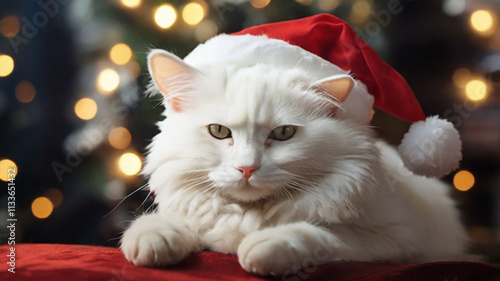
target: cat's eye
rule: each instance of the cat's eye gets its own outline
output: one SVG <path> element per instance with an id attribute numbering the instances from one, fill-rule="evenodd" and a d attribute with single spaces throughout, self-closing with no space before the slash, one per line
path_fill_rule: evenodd
<path id="1" fill-rule="evenodd" d="M 275 130 L 272 130 L 268 138 L 271 139 L 279 140 L 280 141 L 284 141 L 289 139 L 293 137 L 296 131 L 296 127 L 290 125 L 286 125 L 273 129 Z"/>
<path id="2" fill-rule="evenodd" d="M 209 132 L 214 138 L 221 139 L 231 138 L 232 136 L 231 131 L 226 127 L 219 124 L 210 124 L 208 127 Z"/>

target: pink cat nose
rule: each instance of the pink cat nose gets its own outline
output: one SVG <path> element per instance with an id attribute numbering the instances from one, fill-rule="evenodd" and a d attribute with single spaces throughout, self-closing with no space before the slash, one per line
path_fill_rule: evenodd
<path id="1" fill-rule="evenodd" d="M 260 168 L 258 167 L 252 166 L 249 166 L 245 167 L 237 167 L 236 169 L 243 173 L 243 176 L 248 180 L 251 176 L 253 171 L 254 171 Z"/>

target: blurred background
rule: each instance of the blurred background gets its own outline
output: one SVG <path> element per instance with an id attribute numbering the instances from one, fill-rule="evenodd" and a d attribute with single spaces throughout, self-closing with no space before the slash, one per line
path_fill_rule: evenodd
<path id="1" fill-rule="evenodd" d="M 451 121 L 460 131 L 464 147 L 461 168 L 443 179 L 453 185 L 452 195 L 457 201 L 472 240 L 471 250 L 487 257 L 490 262 L 500 263 L 500 30 L 499 22 L 500 4 L 499 0 L 351 0 L 195 0 L 189 1 L 129 0 L 38 0 L 0 0 L 0 241 L 3 245 L 8 239 L 7 218 L 16 218 L 16 243 L 66 243 L 116 246 L 120 235 L 129 220 L 153 206 L 147 191 L 136 191 L 145 183 L 139 173 L 147 146 L 158 131 L 154 124 L 161 118 L 162 109 L 158 98 L 145 98 L 142 94 L 149 80 L 145 59 L 147 51 L 153 47 L 167 49 L 183 57 L 198 44 L 219 33 L 230 33 L 252 25 L 300 18 L 320 13 L 331 13 L 345 20 L 391 65 L 407 79 L 427 115 L 438 115 Z M 409 125 L 378 111 L 373 123 L 381 137 L 397 145 Z M 15 208 L 7 210 L 8 188 L 15 187 Z M 13 184 L 8 183 L 8 169 L 15 167 L 18 172 Z"/>

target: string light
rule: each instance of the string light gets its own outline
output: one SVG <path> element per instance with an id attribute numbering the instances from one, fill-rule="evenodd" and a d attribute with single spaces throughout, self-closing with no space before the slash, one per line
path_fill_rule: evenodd
<path id="1" fill-rule="evenodd" d="M 465 93 L 467 97 L 467 98 L 473 101 L 479 101 L 485 99 L 486 96 L 488 92 L 488 88 L 487 84 L 483 80 L 477 79 L 473 79 L 468 82 L 465 86 Z"/>
<path id="2" fill-rule="evenodd" d="M 17 35 L 20 29 L 20 25 L 19 21 L 16 17 L 12 15 L 8 15 L 3 18 L 0 22 L 0 34 L 8 38 L 13 37 Z"/>
<path id="3" fill-rule="evenodd" d="M 89 98 L 82 98 L 75 104 L 75 108 L 74 109 L 75 113 L 80 119 L 85 120 L 89 120 L 93 118 L 94 118 L 97 113 L 98 108 L 96 102 L 93 100 Z"/>
<path id="4" fill-rule="evenodd" d="M 154 19 L 156 23 L 160 28 L 165 29 L 170 28 L 175 22 L 177 18 L 177 12 L 171 5 L 165 4 L 157 8 L 154 15 Z"/>
<path id="5" fill-rule="evenodd" d="M 40 219 L 44 219 L 50 216 L 53 210 L 54 206 L 53 204 L 48 198 L 44 197 L 38 197 L 32 202 L 31 209 L 34 216 Z"/>
<path id="6" fill-rule="evenodd" d="M 141 73 L 141 68 L 139 64 L 135 61 L 131 61 L 129 65 L 130 68 L 132 72 L 132 74 L 134 78 L 138 78 Z"/>
<path id="7" fill-rule="evenodd" d="M 115 64 L 120 65 L 124 65 L 129 62 L 132 57 L 132 50 L 127 44 L 121 43 L 114 45 L 111 49 L 109 54 L 110 58 Z"/>
<path id="8" fill-rule="evenodd" d="M 370 2 L 366 0 L 357 0 L 353 5 L 351 9 L 350 18 L 350 20 L 354 23 L 361 23 L 365 22 L 369 19 L 371 15 L 370 13 L 372 10 L 372 6 Z"/>
<path id="9" fill-rule="evenodd" d="M 250 0 L 250 4 L 255 8 L 259 8 L 258 9 L 266 7 L 270 2 L 270 0 Z"/>
<path id="10" fill-rule="evenodd" d="M 140 6 L 142 2 L 141 0 L 121 0 L 122 5 L 123 5 L 128 8 L 136 8 Z"/>
<path id="11" fill-rule="evenodd" d="M 475 180 L 474 176 L 471 172 L 464 170 L 460 170 L 462 171 L 457 172 L 454 177 L 453 179 L 453 183 L 456 189 L 462 191 L 466 191 L 473 187 Z"/>
<path id="12" fill-rule="evenodd" d="M 494 16 L 490 11 L 484 10 L 478 10 L 474 12 L 473 12 L 470 17 L 470 23 L 474 31 L 475 31 L 480 34 L 486 35 L 490 35 L 492 33 L 494 25 L 495 20 Z"/>
<path id="13" fill-rule="evenodd" d="M 120 78 L 118 74 L 114 69 L 109 68 L 102 70 L 99 74 L 97 80 L 97 87 L 98 89 L 101 93 L 106 95 L 111 93 L 117 89 L 119 85 L 120 81 Z"/>
<path id="14" fill-rule="evenodd" d="M 135 175 L 140 171 L 142 166 L 142 162 L 140 158 L 134 153 L 132 153 L 128 152 L 130 153 L 125 153 L 120 157 L 118 161 L 118 165 L 123 174 L 130 176 Z"/>
<path id="15" fill-rule="evenodd" d="M 14 174 L 14 179 L 17 174 L 18 170 L 17 165 L 12 160 L 8 159 L 3 159 L 1 160 L 0 161 L 0 180 L 6 182 L 12 179 L 12 174 Z"/>
<path id="16" fill-rule="evenodd" d="M 195 2 L 191 2 L 186 5 L 183 9 L 182 13 L 182 17 L 185 22 L 190 25 L 195 25 L 199 23 L 204 19 L 205 13 L 204 8 L 200 4 Z"/>
<path id="17" fill-rule="evenodd" d="M 36 91 L 33 85 L 28 81 L 22 81 L 16 86 L 15 91 L 15 96 L 19 102 L 25 103 L 29 103 L 30 102 L 35 98 L 36 92 Z"/>
<path id="18" fill-rule="evenodd" d="M 11 74 L 14 68 L 14 61 L 11 56 L 5 55 L 0 55 L 0 77 L 5 77 Z"/>
<path id="19" fill-rule="evenodd" d="M 131 135 L 128 129 L 124 127 L 117 127 L 110 131 L 108 135 L 108 141 L 113 148 L 118 149 L 122 149 L 126 148 L 130 145 L 131 141 Z"/>

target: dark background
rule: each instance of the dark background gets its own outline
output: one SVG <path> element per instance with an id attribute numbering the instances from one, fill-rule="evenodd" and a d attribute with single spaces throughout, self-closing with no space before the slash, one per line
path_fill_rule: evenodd
<path id="1" fill-rule="evenodd" d="M 16 180 L 16 243 L 66 243 L 116 246 L 121 232 L 129 221 L 153 204 L 146 190 L 134 193 L 108 215 L 121 199 L 145 184 L 140 175 L 126 176 L 117 168 L 117 160 L 122 153 L 131 152 L 142 157 L 150 140 L 157 132 L 155 125 L 162 111 L 157 99 L 142 96 L 149 78 L 146 73 L 145 55 L 151 47 L 168 49 L 183 57 L 200 42 L 217 33 L 230 33 L 255 24 L 300 18 L 323 12 L 331 13 L 349 22 L 380 55 L 406 78 L 427 115 L 438 115 L 450 119 L 459 130 L 464 143 L 462 169 L 470 171 L 476 177 L 473 187 L 467 191 L 452 190 L 452 195 L 457 201 L 472 240 L 471 251 L 485 255 L 488 261 L 500 263 L 500 101 L 499 96 L 500 70 L 500 29 L 495 21 L 489 34 L 484 35 L 474 30 L 469 22 L 472 12 L 483 9 L 498 17 L 500 8 L 494 1 L 477 1 L 455 0 L 400 1 L 401 12 L 387 17 L 388 5 L 393 5 L 395 1 L 358 0 L 354 1 L 338 0 L 273 0 L 262 9 L 253 6 L 267 1 L 194 1 L 205 6 L 204 21 L 191 27 L 182 20 L 181 12 L 187 1 L 168 1 L 177 11 L 177 20 L 169 29 L 161 29 L 156 25 L 153 16 L 155 9 L 166 1 L 142 1 L 138 7 L 128 8 L 120 1 L 63 0 L 9 1 L 1 0 L 0 5 L 0 30 L 12 29 L 1 20 L 12 14 L 18 20 L 19 29 L 15 35 L 0 35 L 0 54 L 11 56 L 15 64 L 13 72 L 0 79 L 0 158 L 15 161 L 19 171 Z M 373 124 L 381 137 L 397 145 L 410 125 L 378 111 Z M 96 77 L 104 67 L 111 67 L 120 73 L 120 85 L 112 94 L 102 95 L 96 88 Z M 99 127 L 109 123 L 109 128 L 124 126 L 132 135 L 131 143 L 124 149 L 113 148 L 107 141 L 107 131 Z M 486 99 L 476 102 L 468 100 L 462 84 L 475 77 L 482 79 L 488 87 Z M 93 119 L 86 121 L 79 119 L 74 112 L 75 102 L 84 97 L 95 99 L 99 111 Z M 7 182 L 0 181 L 0 242 L 7 243 Z M 124 65 L 113 64 L 109 58 L 109 50 L 117 43 L 126 43 L 133 51 L 132 60 Z M 37 197 L 47 197 L 56 206 L 47 218 L 41 219 L 34 216 L 32 204 Z M 15 90 L 21 81 L 29 81 L 37 91 L 34 99 L 26 104 L 15 97 Z M 453 82 L 454 72 L 462 67 L 471 74 Z M 452 185 L 455 172 L 443 179 Z M 138 63 L 141 75 L 134 75 Z"/>

